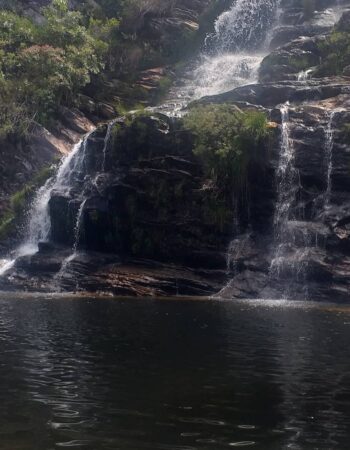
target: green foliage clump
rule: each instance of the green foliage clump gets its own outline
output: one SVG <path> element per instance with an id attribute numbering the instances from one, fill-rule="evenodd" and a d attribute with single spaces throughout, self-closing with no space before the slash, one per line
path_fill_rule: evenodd
<path id="1" fill-rule="evenodd" d="M 350 32 L 344 32 L 335 30 L 322 42 L 319 44 L 319 48 L 322 54 L 322 58 L 321 63 L 316 73 L 316 76 L 324 76 L 341 75 L 346 67 L 350 65 Z"/>
<path id="2" fill-rule="evenodd" d="M 309 68 L 315 63 L 313 56 L 310 52 L 310 54 L 304 54 L 290 57 L 288 62 L 290 66 L 294 68 L 297 71 L 305 70 Z"/>
<path id="3" fill-rule="evenodd" d="M 53 0 L 51 4 L 43 10 L 44 20 L 40 26 L 29 19 L 9 11 L 0 11 L 0 116 L 1 120 L 0 137 L 4 137 L 11 132 L 23 133 L 34 120 L 46 126 L 61 104 L 71 105 L 80 90 L 90 82 L 91 76 L 99 73 L 104 67 L 108 45 L 104 40 L 113 27 L 118 25 L 115 21 L 101 24 L 97 27 L 96 22 L 87 23 L 80 12 L 68 10 L 68 0 Z"/>
<path id="4" fill-rule="evenodd" d="M 41 18 L 24 17 L 23 1 L 4 0 L 0 15 L 0 140 L 11 134 L 23 135 L 35 121 L 49 128 L 54 123 L 61 105 L 79 107 L 82 92 L 102 102 L 107 100 L 119 105 L 121 101 L 130 105 L 142 101 L 147 102 L 159 100 L 169 88 L 171 80 L 165 76 L 150 92 L 138 83 L 141 71 L 171 63 L 184 58 L 184 49 L 191 51 L 205 27 L 201 23 L 198 30 L 196 20 L 192 20 L 191 6 L 187 13 L 190 20 L 184 20 L 182 0 L 83 0 L 72 5 L 68 0 L 51 0 L 48 6 L 41 8 Z M 217 11 L 219 2 L 215 1 L 212 8 L 208 6 L 200 7 L 199 12 Z M 175 29 L 168 25 L 177 21 L 180 25 Z M 156 26 L 157 20 L 164 26 Z"/>
<path id="5" fill-rule="evenodd" d="M 228 104 L 223 105 L 212 105 L 197 107 L 184 117 L 184 126 L 193 132 L 195 139 L 194 153 L 202 160 L 207 174 L 219 187 L 230 192 L 241 187 L 246 179 L 247 169 L 250 162 L 264 158 L 265 144 L 269 134 L 268 122 L 265 114 L 258 111 L 242 111 Z"/>

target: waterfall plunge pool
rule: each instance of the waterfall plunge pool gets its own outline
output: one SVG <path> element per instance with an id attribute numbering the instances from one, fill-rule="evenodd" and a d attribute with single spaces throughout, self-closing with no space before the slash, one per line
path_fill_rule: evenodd
<path id="1" fill-rule="evenodd" d="M 72 447 L 91 450 L 222 449 L 246 447 L 261 449 L 347 449 L 350 429 L 350 357 L 348 347 L 350 335 L 350 307 L 346 306 L 284 301 L 181 301 L 134 299 L 96 299 L 52 295 L 2 294 L 0 298 L 0 338 L 1 342 L 0 371 L 0 448 L 5 450 L 47 450 Z"/>

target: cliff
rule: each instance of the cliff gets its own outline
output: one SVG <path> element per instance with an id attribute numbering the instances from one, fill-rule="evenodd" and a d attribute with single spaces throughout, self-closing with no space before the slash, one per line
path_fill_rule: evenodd
<path id="1" fill-rule="evenodd" d="M 189 109 L 201 107 L 205 118 L 205 105 L 230 105 L 232 115 L 258 112 L 268 118 L 270 131 L 255 149 L 238 146 L 232 156 L 234 165 L 253 150 L 260 154 L 260 160 L 246 160 L 243 166 L 223 165 L 218 173 L 225 179 L 232 178 L 232 186 L 239 183 L 243 188 L 228 195 L 219 176 L 212 176 L 216 168 L 200 157 L 211 147 L 221 158 L 231 147 L 225 139 L 210 132 L 210 121 L 202 128 L 210 136 L 198 150 L 198 133 L 185 127 L 182 118 L 168 117 L 153 111 L 122 116 L 108 126 L 100 127 L 82 145 L 68 183 L 60 184 L 50 192 L 49 213 L 51 224 L 49 242 L 39 243 L 39 253 L 18 258 L 4 280 L 5 287 L 47 291 L 54 289 L 106 292 L 118 295 L 216 295 L 227 298 L 282 298 L 347 301 L 350 285 L 350 208 L 349 201 L 350 179 L 350 143 L 348 130 L 350 122 L 349 55 L 345 47 L 349 41 L 349 13 L 345 5 L 328 10 L 324 2 L 317 2 L 318 11 L 310 14 L 302 4 L 285 1 L 279 23 L 271 36 L 270 53 L 263 59 L 256 83 L 239 86 L 218 95 L 204 97 L 190 105 Z M 232 136 L 233 142 L 246 142 L 240 131 L 236 129 Z M 248 72 L 248 64 L 244 59 L 242 71 Z M 217 142 L 209 141 L 214 135 Z"/>

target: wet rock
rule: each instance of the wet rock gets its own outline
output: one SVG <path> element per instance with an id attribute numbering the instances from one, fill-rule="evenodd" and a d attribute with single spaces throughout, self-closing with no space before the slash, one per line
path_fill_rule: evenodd
<path id="1" fill-rule="evenodd" d="M 116 112 L 114 108 L 110 105 L 105 103 L 99 103 L 97 106 L 97 115 L 104 119 L 111 120 L 116 117 Z"/>
<path id="2" fill-rule="evenodd" d="M 350 165 L 349 157 L 350 149 L 350 142 L 344 138 L 343 132 L 345 124 L 349 123 L 349 110 L 348 96 L 342 95 L 334 98 L 290 106 L 288 128 L 290 143 L 294 153 L 294 163 L 299 180 L 296 184 L 295 200 L 291 206 L 290 219 L 285 225 L 284 233 L 290 237 L 276 255 L 272 241 L 266 240 L 266 234 L 256 235 L 253 240 L 260 245 L 240 246 L 239 258 L 236 258 L 235 272 L 231 281 L 219 295 L 232 298 L 253 298 L 260 297 L 278 299 L 284 295 L 288 298 L 301 299 L 348 301 L 350 282 L 350 245 L 349 236 L 350 226 L 349 181 L 350 175 L 347 169 Z M 329 111 L 339 108 L 332 121 L 332 163 L 330 175 L 331 189 L 328 193 L 327 177 L 330 169 L 327 164 L 326 143 L 330 117 Z M 274 118 L 278 121 L 278 112 L 274 111 Z M 256 249 L 253 259 L 251 249 Z M 327 191 L 329 196 L 326 203 Z M 272 258 L 273 264 L 269 265 Z"/>
<path id="3" fill-rule="evenodd" d="M 286 25 L 281 27 L 275 31 L 274 36 L 270 44 L 270 49 L 273 50 L 287 44 L 292 41 L 300 37 L 311 37 L 329 32 L 332 28 L 332 26 L 328 26 L 304 24 L 305 25 Z"/>
<path id="4" fill-rule="evenodd" d="M 65 107 L 61 106 L 59 110 L 61 120 L 67 127 L 77 132 L 77 133 L 84 134 L 93 129 L 93 127 L 91 123 L 79 110 L 75 109 L 69 109 Z"/>
<path id="5" fill-rule="evenodd" d="M 346 66 L 343 70 L 343 75 L 345 76 L 350 77 L 350 66 Z"/>
<path id="6" fill-rule="evenodd" d="M 341 32 L 349 32 L 350 26 L 350 10 L 346 10 L 342 15 L 338 24 L 337 25 L 337 30 Z"/>
<path id="7" fill-rule="evenodd" d="M 311 246 L 324 248 L 327 246 L 327 242 L 331 239 L 332 235 L 332 231 L 324 224 L 320 222 L 310 221 L 309 222 L 303 221 L 290 221 L 288 224 L 288 229 L 290 233 L 292 233 L 295 239 L 295 247 L 301 246 L 302 247 Z"/>
<path id="8" fill-rule="evenodd" d="M 285 80 L 292 79 L 290 80 L 296 79 L 298 74 L 301 70 L 305 70 L 318 65 L 322 54 L 320 46 L 324 39 L 324 37 L 317 37 L 313 38 L 301 37 L 274 51 L 267 56 L 262 63 L 259 72 L 259 76 L 260 82 L 266 83 L 267 82 Z"/>
<path id="9" fill-rule="evenodd" d="M 347 78 L 337 77 L 332 78 L 325 78 L 321 80 L 297 81 L 282 81 L 274 83 L 255 84 L 239 87 L 231 91 L 217 95 L 204 97 L 199 101 L 192 104 L 212 104 L 243 102 L 247 102 L 251 104 L 259 105 L 265 108 L 272 108 L 288 101 L 293 103 L 310 102 L 318 101 L 334 97 L 342 94 L 346 94 L 350 93 L 350 86 Z"/>

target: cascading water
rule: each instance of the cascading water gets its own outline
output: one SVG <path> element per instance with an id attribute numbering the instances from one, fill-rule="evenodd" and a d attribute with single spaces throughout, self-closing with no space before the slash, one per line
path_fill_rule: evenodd
<path id="1" fill-rule="evenodd" d="M 286 270 L 291 275 L 299 278 L 302 272 L 306 246 L 296 250 L 295 247 L 295 237 L 293 225 L 296 223 L 297 218 L 293 208 L 299 187 L 299 177 L 297 169 L 295 167 L 295 151 L 293 143 L 290 137 L 289 104 L 287 103 L 280 108 L 281 114 L 281 147 L 278 167 L 277 170 L 277 189 L 278 195 L 275 210 L 274 222 L 275 238 L 274 237 L 275 247 L 274 252 L 270 267 L 270 278 L 279 279 Z M 294 251 L 293 255 L 290 251 Z"/>
<path id="2" fill-rule="evenodd" d="M 290 138 L 289 107 L 289 103 L 285 103 L 280 109 L 281 113 L 281 149 L 277 173 L 278 185 L 278 197 L 276 205 L 276 210 L 274 220 L 275 228 L 277 231 L 277 240 L 282 241 L 285 234 L 285 229 L 286 225 L 290 219 L 292 205 L 295 198 L 295 194 L 297 187 L 296 183 L 298 179 L 297 172 L 294 166 L 294 159 L 295 157 L 293 144 Z"/>
<path id="3" fill-rule="evenodd" d="M 173 88 L 170 93 L 169 101 L 157 109 L 171 115 L 181 114 L 181 110 L 190 102 L 205 96 L 219 94 L 233 89 L 239 86 L 257 82 L 259 68 L 262 60 L 266 56 L 272 35 L 272 31 L 278 19 L 279 0 L 237 0 L 229 10 L 220 15 L 216 21 L 214 33 L 207 37 L 204 50 L 196 66 L 186 76 L 186 80 L 183 85 Z"/>
<path id="4" fill-rule="evenodd" d="M 73 253 L 66 258 L 64 260 L 59 271 L 55 276 L 55 280 L 57 281 L 57 287 L 60 288 L 60 284 L 62 280 L 68 269 L 70 263 L 76 258 L 78 251 L 79 243 L 81 235 L 81 228 L 83 219 L 84 209 L 86 203 L 86 199 L 82 201 L 77 214 L 75 227 L 74 232 L 74 236 Z"/>
<path id="5" fill-rule="evenodd" d="M 260 49 L 265 50 L 266 44 L 266 40 L 275 21 L 278 6 L 279 2 L 275 0 L 237 0 L 229 10 L 225 12 L 216 20 L 215 27 L 215 33 L 207 38 L 206 43 L 209 48 L 214 48 L 216 52 L 225 53 L 230 52 L 239 53 L 244 51 L 245 53 L 249 52 L 253 53 Z"/>
<path id="6" fill-rule="evenodd" d="M 299 72 L 297 76 L 297 80 L 300 81 L 305 81 L 309 80 L 312 74 L 313 70 L 314 69 L 307 69 L 309 70 L 304 70 Z"/>
<path id="7" fill-rule="evenodd" d="M 106 160 L 108 148 L 110 142 L 112 131 L 113 128 L 116 123 L 117 119 L 110 122 L 109 122 L 107 126 L 107 130 L 104 141 L 103 153 L 102 166 L 102 172 L 105 172 L 106 168 Z"/>
<path id="8" fill-rule="evenodd" d="M 80 240 L 81 238 L 81 231 L 83 223 L 84 212 L 84 208 L 87 200 L 84 196 L 84 191 L 82 195 L 82 199 L 77 213 L 75 226 L 74 233 L 74 240 L 73 247 L 71 255 L 64 259 L 62 263 L 61 267 L 55 278 L 58 284 L 58 288 L 60 287 L 60 283 L 64 277 L 69 267 L 70 263 L 74 261 L 78 254 Z M 118 120 L 116 119 L 108 123 L 102 151 L 102 165 L 101 169 L 104 173 L 106 170 L 106 160 L 108 148 L 111 138 L 113 128 Z M 87 137 L 84 143 L 84 149 L 82 153 L 82 162 L 83 164 L 86 153 Z M 96 179 L 91 182 L 94 184 L 96 183 Z"/>
<path id="9" fill-rule="evenodd" d="M 281 109 L 282 126 L 281 150 L 277 173 L 278 187 L 278 195 L 274 220 L 275 237 L 274 241 L 275 246 L 270 268 L 270 283 L 278 282 L 284 298 L 308 298 L 308 285 L 306 279 L 310 262 L 317 260 L 322 257 L 322 252 L 325 247 L 327 230 L 324 224 L 331 201 L 333 165 L 334 133 L 334 122 L 338 109 L 326 112 L 326 123 L 324 127 L 324 159 L 326 186 L 324 193 L 319 197 L 315 211 L 309 211 L 312 217 L 305 221 L 298 206 L 298 200 L 297 195 L 300 189 L 298 172 L 295 167 L 295 153 L 293 143 L 290 135 L 289 107 L 287 103 Z"/>
<path id="10" fill-rule="evenodd" d="M 256 82 L 261 61 L 266 54 L 270 32 L 276 17 L 278 1 L 274 0 L 238 0 L 232 7 L 218 18 L 215 24 L 215 33 L 207 37 L 206 44 L 207 52 L 203 57 L 202 63 L 194 72 L 196 87 L 193 97 L 198 98 L 227 91 L 241 85 Z"/>
<path id="11" fill-rule="evenodd" d="M 79 173 L 83 171 L 83 167 L 85 163 L 85 155 L 87 142 L 90 132 L 84 139 L 76 144 L 70 154 L 64 157 L 58 170 L 55 176 L 49 179 L 43 187 L 38 192 L 33 202 L 28 221 L 26 236 L 24 243 L 18 247 L 15 251 L 12 259 L 5 262 L 0 271 L 0 276 L 4 275 L 8 270 L 12 268 L 19 257 L 33 255 L 38 251 L 38 246 L 39 242 L 48 240 L 50 235 L 51 222 L 49 212 L 49 202 L 51 197 L 51 193 L 55 190 L 65 191 L 69 189 L 73 179 Z"/>
<path id="12" fill-rule="evenodd" d="M 253 83 L 257 78 L 260 65 L 263 58 L 262 54 L 253 55 L 241 54 L 220 54 L 213 57 L 202 55 L 202 64 L 194 72 L 194 76 L 196 85 L 193 90 L 193 96 L 195 99 L 228 91 L 241 85 Z"/>
<path id="13" fill-rule="evenodd" d="M 245 252 L 246 248 L 249 244 L 251 237 L 251 232 L 250 230 L 243 234 L 244 235 L 239 235 L 234 239 L 230 243 L 226 257 L 226 261 L 227 273 L 233 273 L 234 276 L 237 272 L 237 267 L 239 260 Z"/>
<path id="14" fill-rule="evenodd" d="M 329 207 L 330 199 L 332 188 L 332 182 L 333 160 L 334 134 L 333 127 L 334 119 L 336 112 L 335 110 L 329 113 L 329 117 L 327 126 L 325 130 L 325 163 L 327 170 L 327 186 L 326 191 L 324 197 L 324 211 L 326 212 Z"/>

